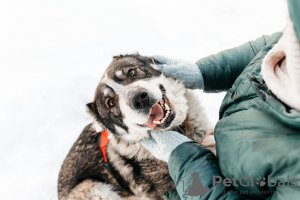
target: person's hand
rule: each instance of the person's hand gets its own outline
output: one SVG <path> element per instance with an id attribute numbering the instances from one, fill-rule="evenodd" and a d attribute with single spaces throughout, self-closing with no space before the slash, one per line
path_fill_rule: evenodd
<path id="1" fill-rule="evenodd" d="M 161 63 L 158 66 L 162 71 L 164 75 L 171 77 L 180 81 L 188 88 L 193 89 L 204 89 L 204 82 L 202 74 L 197 64 L 173 59 L 161 56 L 152 56 L 154 59 Z"/>
<path id="2" fill-rule="evenodd" d="M 181 144 L 186 142 L 190 142 L 191 140 L 185 136 L 177 132 L 173 131 L 161 131 L 153 130 L 149 132 L 151 136 L 151 137 L 142 141 L 142 145 L 149 151 L 158 159 L 163 160 L 166 162 L 168 162 L 170 155 L 175 148 Z"/>

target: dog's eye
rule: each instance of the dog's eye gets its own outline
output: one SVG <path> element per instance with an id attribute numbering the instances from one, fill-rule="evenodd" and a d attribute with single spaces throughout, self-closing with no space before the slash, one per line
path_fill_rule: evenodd
<path id="1" fill-rule="evenodd" d="M 114 99 L 110 98 L 112 99 L 110 99 L 107 101 L 107 105 L 111 108 L 115 106 L 115 102 Z"/>
<path id="2" fill-rule="evenodd" d="M 135 69 L 130 69 L 128 72 L 128 77 L 132 77 L 136 76 L 136 72 L 137 73 Z"/>

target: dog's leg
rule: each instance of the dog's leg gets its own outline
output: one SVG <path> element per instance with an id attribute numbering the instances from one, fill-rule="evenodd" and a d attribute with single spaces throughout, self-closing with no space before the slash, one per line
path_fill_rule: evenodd
<path id="1" fill-rule="evenodd" d="M 195 141 L 200 143 L 205 146 L 210 150 L 216 155 L 215 142 L 213 133 L 214 131 L 214 126 L 209 119 L 204 109 L 201 105 L 201 103 L 198 96 L 195 92 L 191 90 L 187 90 L 186 95 L 188 102 L 189 107 L 188 112 L 186 119 L 184 123 L 185 127 L 185 135 L 191 139 Z"/>
<path id="2" fill-rule="evenodd" d="M 202 106 L 197 93 L 191 90 L 187 90 L 186 92 L 186 96 L 188 103 L 188 113 L 185 120 L 184 124 L 185 128 L 185 135 L 191 139 L 197 142 L 201 142 L 207 134 L 213 133 L 214 129 L 214 127 Z"/>
<path id="3" fill-rule="evenodd" d="M 114 191 L 112 186 L 108 184 L 102 183 L 98 181 L 87 179 L 81 183 L 76 186 L 76 187 L 72 189 L 67 198 L 62 198 L 62 200 L 123 200 L 118 194 L 118 193 Z"/>

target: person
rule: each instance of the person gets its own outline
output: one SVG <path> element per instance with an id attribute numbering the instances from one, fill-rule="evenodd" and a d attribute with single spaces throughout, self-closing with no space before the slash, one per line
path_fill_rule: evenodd
<path id="1" fill-rule="evenodd" d="M 195 65 L 159 56 L 153 57 L 161 63 L 160 67 L 165 75 L 181 80 L 187 87 L 194 89 L 202 89 L 206 92 L 212 92 L 227 91 L 219 112 L 219 120 L 215 128 L 214 134 L 216 142 L 217 157 L 203 146 L 174 131 L 162 131 L 153 130 L 148 133 L 152 136 L 141 143 L 159 159 L 165 160 L 168 164 L 170 174 L 176 185 L 176 189 L 164 193 L 165 199 L 225 199 L 229 200 L 236 199 L 300 199 L 300 72 L 300 51 L 299 47 L 300 35 L 300 0 L 288 0 L 289 15 L 286 27 L 282 33 L 275 33 L 270 36 L 264 36 L 235 48 L 223 51 L 217 54 L 201 59 Z"/>

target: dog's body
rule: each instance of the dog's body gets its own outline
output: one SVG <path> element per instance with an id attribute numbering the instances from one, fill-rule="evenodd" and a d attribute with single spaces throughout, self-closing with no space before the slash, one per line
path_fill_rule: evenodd
<path id="1" fill-rule="evenodd" d="M 167 163 L 156 159 L 139 143 L 144 139 L 149 137 L 147 130 L 153 129 L 166 130 L 177 130 L 196 142 L 201 142 L 207 134 L 213 132 L 213 127 L 200 104 L 199 100 L 193 91 L 186 89 L 183 84 L 171 78 L 165 77 L 157 67 L 158 61 L 136 54 L 132 55 L 117 56 L 109 66 L 99 84 L 96 90 L 94 101 L 88 105 L 88 110 L 94 118 L 94 122 L 85 128 L 73 146 L 64 162 L 59 175 L 58 189 L 59 199 L 81 200 L 86 199 L 100 200 L 137 199 L 163 199 L 163 193 L 176 187 L 169 174 Z M 105 129 L 109 134 L 109 141 L 106 152 L 112 175 L 105 164 L 103 154 L 100 149 L 101 133 Z M 213 135 L 205 137 L 205 145 L 214 150 L 214 145 Z"/>

